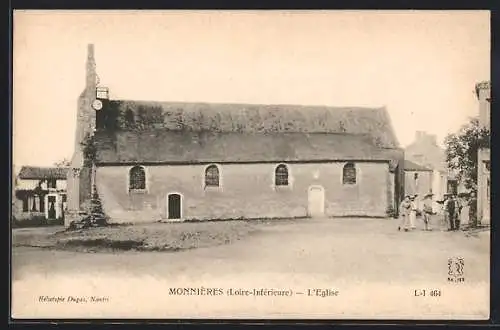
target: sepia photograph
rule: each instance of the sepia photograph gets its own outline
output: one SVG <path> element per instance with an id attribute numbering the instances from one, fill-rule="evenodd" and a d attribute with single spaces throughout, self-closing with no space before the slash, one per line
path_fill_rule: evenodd
<path id="1" fill-rule="evenodd" d="M 481 10 L 292 10 L 15 10 L 13 14 L 12 96 L 11 319 L 235 319 L 384 320 L 488 320 L 490 313 L 490 11 Z"/>

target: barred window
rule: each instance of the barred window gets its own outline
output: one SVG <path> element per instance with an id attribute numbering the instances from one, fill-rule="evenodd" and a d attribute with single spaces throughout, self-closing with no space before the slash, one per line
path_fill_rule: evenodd
<path id="1" fill-rule="evenodd" d="M 278 186 L 287 186 L 289 181 L 288 178 L 288 169 L 286 165 L 282 164 L 281 164 L 277 166 L 275 170 L 275 185 Z"/>
<path id="2" fill-rule="evenodd" d="M 219 170 L 217 166 L 215 165 L 211 165 L 206 168 L 205 173 L 205 186 L 211 186 L 218 187 L 219 185 Z"/>
<path id="3" fill-rule="evenodd" d="M 354 164 L 352 163 L 348 163 L 344 165 L 343 170 L 343 184 L 356 184 L 356 169 Z"/>
<path id="4" fill-rule="evenodd" d="M 135 166 L 129 170 L 129 190 L 142 190 L 146 189 L 146 180 L 145 169 L 141 166 Z"/>

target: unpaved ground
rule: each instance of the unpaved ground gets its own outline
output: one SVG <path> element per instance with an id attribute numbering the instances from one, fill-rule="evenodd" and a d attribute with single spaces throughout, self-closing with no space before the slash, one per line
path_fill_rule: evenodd
<path id="1" fill-rule="evenodd" d="M 460 316 L 471 317 L 487 317 L 489 281 L 489 231 L 468 236 L 461 232 L 425 232 L 418 229 L 409 233 L 397 232 L 396 220 L 380 219 L 325 219 L 321 220 L 297 220 L 263 227 L 262 231 L 231 244 L 173 253 L 157 252 L 83 253 L 19 247 L 13 249 L 13 295 L 19 295 L 12 303 L 22 317 L 36 310 L 39 315 L 57 315 L 57 310 L 33 302 L 38 295 L 87 293 L 100 294 L 107 292 L 116 305 L 71 309 L 73 315 L 82 316 L 98 311 L 107 317 L 133 316 L 137 317 L 226 316 L 256 316 L 289 315 L 285 311 L 325 317 L 391 317 L 420 316 L 431 315 L 437 318 Z M 324 305 L 328 300 L 303 301 L 296 296 L 294 302 L 274 299 L 259 300 L 229 297 L 216 303 L 208 298 L 184 297 L 169 297 L 168 288 L 188 285 L 231 287 L 242 286 L 291 287 L 295 288 L 336 286 L 344 294 L 340 305 Z M 464 272 L 465 284 L 447 284 L 448 261 L 450 257 L 462 257 L 465 262 Z M 443 297 L 431 300 L 410 297 L 414 289 L 442 289 Z M 120 295 L 125 295 L 145 308 L 139 308 Z M 312 303 L 311 308 L 305 306 Z"/>
<path id="2" fill-rule="evenodd" d="M 43 228 L 39 230 L 33 229 L 14 230 L 12 247 L 37 247 L 80 252 L 107 252 L 132 250 L 141 251 L 169 251 L 173 252 L 232 243 L 243 238 L 268 225 L 272 225 L 277 222 L 260 220 L 258 221 L 215 221 L 172 223 L 155 223 L 135 225 L 120 225 L 73 230 Z"/>

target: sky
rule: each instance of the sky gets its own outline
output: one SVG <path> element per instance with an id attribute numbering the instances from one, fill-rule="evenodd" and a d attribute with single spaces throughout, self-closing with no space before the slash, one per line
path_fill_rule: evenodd
<path id="1" fill-rule="evenodd" d="M 13 161 L 16 166 L 27 165 L 49 166 L 62 159 L 71 157 L 75 143 L 77 99 L 84 87 L 87 44 L 94 43 L 97 69 L 101 86 L 109 87 L 111 99 L 174 101 L 386 107 L 390 115 L 399 142 L 403 148 L 412 142 L 418 129 L 437 135 L 440 143 L 448 133 L 456 131 L 471 116 L 478 115 L 478 104 L 473 91 L 477 82 L 490 79 L 490 12 L 476 11 L 189 11 L 15 11 L 13 24 Z"/>

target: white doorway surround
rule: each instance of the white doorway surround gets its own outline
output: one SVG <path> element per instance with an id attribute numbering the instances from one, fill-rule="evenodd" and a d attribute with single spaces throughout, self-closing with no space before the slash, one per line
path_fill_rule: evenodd
<path id="1" fill-rule="evenodd" d="M 59 194 L 55 193 L 50 193 L 46 195 L 45 196 L 44 200 L 45 208 L 45 218 L 49 220 L 55 220 L 61 218 L 61 202 L 62 202 Z"/>
<path id="2" fill-rule="evenodd" d="M 315 218 L 324 216 L 325 204 L 325 195 L 324 188 L 318 185 L 314 185 L 309 187 L 308 192 L 308 215 Z"/>

